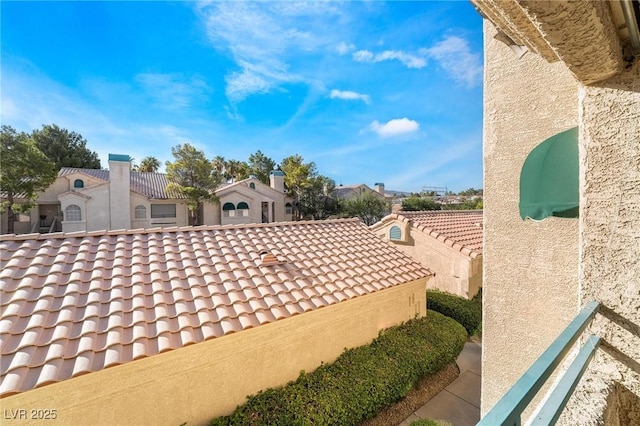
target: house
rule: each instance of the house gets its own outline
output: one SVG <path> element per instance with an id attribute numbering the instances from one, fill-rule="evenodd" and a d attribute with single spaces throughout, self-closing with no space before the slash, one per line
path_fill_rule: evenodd
<path id="1" fill-rule="evenodd" d="M 470 299 L 474 296 L 482 286 L 482 253 L 483 231 L 483 210 L 440 210 L 438 211 L 399 211 L 389 215 L 370 227 L 372 232 L 395 245 L 399 249 L 428 268 L 435 274 L 429 281 L 429 287 L 455 294 Z"/>
<path id="2" fill-rule="evenodd" d="M 0 237 L 0 280 L 2 284 L 0 327 L 2 334 L 0 395 L 4 412 L 52 409 L 61 424 L 208 424 L 212 418 L 230 413 L 250 394 L 296 379 L 301 370 L 312 371 L 323 362 L 333 362 L 345 349 L 369 343 L 383 329 L 426 313 L 425 288 L 431 272 L 373 234 L 355 218 L 341 220 L 201 227 L 164 228 L 39 235 L 5 235 Z"/>
<path id="3" fill-rule="evenodd" d="M 358 197 L 367 193 L 373 194 L 383 200 L 387 199 L 386 198 L 385 191 L 383 183 L 377 183 L 374 185 L 374 189 L 372 189 L 362 182 L 361 184 L 345 185 L 340 185 L 336 187 L 334 191 L 337 197 L 341 199 L 348 200 Z"/>
<path id="4" fill-rule="evenodd" d="M 161 226 L 187 226 L 190 218 L 185 197 L 180 194 L 167 192 L 166 187 L 169 182 L 166 174 L 131 171 L 130 157 L 124 155 L 109 154 L 109 170 L 66 168 L 61 169 L 55 182 L 43 193 L 39 195 L 36 207 L 28 214 L 19 216 L 20 221 L 15 224 L 15 233 L 20 234 L 32 232 L 66 232 L 147 228 Z M 215 191 L 220 203 L 204 203 L 200 212 L 203 225 L 254 223 L 264 223 L 291 220 L 291 200 L 286 197 L 284 187 L 284 174 L 280 171 L 273 171 L 270 177 L 272 186 L 267 186 L 254 177 L 220 187 Z M 2 215 L 2 230 L 6 230 L 6 215 Z"/>
<path id="5" fill-rule="evenodd" d="M 631 407 L 637 415 L 640 405 L 640 269 L 640 56 L 639 16 L 636 1 L 607 2 L 597 1 L 473 1 L 484 17 L 484 239 L 482 393 L 481 413 L 486 414 L 589 301 L 599 302 L 603 308 L 586 331 L 607 341 L 595 353 L 557 424 L 611 424 L 636 424 L 620 415 Z M 531 406 L 523 415 L 523 423 L 534 413 Z M 554 147 L 542 156 L 540 149 Z"/>

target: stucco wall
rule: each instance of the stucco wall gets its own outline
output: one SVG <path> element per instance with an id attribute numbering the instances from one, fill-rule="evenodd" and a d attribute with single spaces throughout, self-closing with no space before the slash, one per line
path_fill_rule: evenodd
<path id="1" fill-rule="evenodd" d="M 380 330 L 415 317 L 425 315 L 425 278 L 416 281 L 244 331 L 107 369 L 2 399 L 2 410 L 47 408 L 57 410 L 57 423 L 102 425 L 131 424 L 178 425 L 186 422 L 190 425 L 206 424 L 214 417 L 232 412 L 237 405 L 244 402 L 246 395 L 255 393 L 261 389 L 282 384 L 296 378 L 301 370 L 312 371 L 323 361 L 330 362 L 342 353 L 345 347 L 354 347 L 367 343 L 377 336 Z M 43 420 L 29 420 L 20 424 L 41 424 Z M 4 419 L 3 424 L 18 424 Z"/>
<path id="2" fill-rule="evenodd" d="M 405 227 L 406 223 L 395 220 L 374 231 L 377 235 L 393 244 L 397 248 L 421 263 L 436 274 L 428 281 L 428 288 L 441 290 L 470 299 L 477 293 L 482 284 L 482 256 L 473 259 L 414 228 L 410 226 Z M 408 230 L 409 234 L 405 241 L 389 241 L 389 231 L 392 226 L 399 226 L 402 230 L 403 234 Z"/>
<path id="3" fill-rule="evenodd" d="M 507 45 L 494 39 L 495 30 L 491 22 L 485 21 L 484 116 L 484 238 L 482 391 L 481 410 L 485 414 L 541 353 L 575 315 L 578 309 L 578 219 L 548 218 L 542 221 L 522 220 L 519 215 L 519 182 L 522 165 L 532 149 L 547 138 L 578 124 L 578 85 L 562 63 L 550 64 L 531 52 L 518 59 Z"/>
<path id="4" fill-rule="evenodd" d="M 640 261 L 640 64 L 637 60 L 635 65 L 616 78 L 580 90 L 580 119 L 581 184 L 580 277 L 582 303 L 592 300 L 598 300 L 635 326 L 635 332 L 629 332 L 603 315 L 598 315 L 589 332 L 599 335 L 636 362 L 640 362 Z M 563 424 L 596 424 L 601 421 L 608 393 L 614 382 L 619 382 L 636 395 L 640 395 L 640 372 L 631 370 L 623 363 L 600 350 L 594 359 L 564 414 Z"/>

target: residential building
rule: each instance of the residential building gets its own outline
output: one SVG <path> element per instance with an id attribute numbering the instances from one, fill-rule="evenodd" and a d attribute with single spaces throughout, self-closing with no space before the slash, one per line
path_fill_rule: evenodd
<path id="1" fill-rule="evenodd" d="M 37 204 L 31 212 L 20 216 L 14 227 L 16 234 L 35 232 L 44 233 L 146 228 L 191 225 L 185 196 L 167 191 L 167 174 L 131 171 L 130 156 L 109 154 L 109 170 L 93 169 L 62 168 L 55 182 L 38 197 Z M 207 225 L 253 223 L 266 223 L 291 220 L 292 201 L 285 195 L 283 171 L 272 171 L 270 186 L 264 184 L 254 177 L 222 186 L 215 191 L 220 201 L 216 203 L 204 203 L 200 211 L 201 223 Z M 2 233 L 6 232 L 6 213 L 2 217 Z"/>
<path id="2" fill-rule="evenodd" d="M 640 46 L 637 1 L 473 1 L 484 16 L 484 225 L 482 412 L 486 413 L 544 351 L 588 301 L 597 301 L 603 307 L 586 332 L 599 336 L 615 351 L 598 349 L 559 420 L 560 424 L 628 424 L 620 415 L 624 407 L 640 407 L 640 282 Z M 535 158 L 542 144 L 549 142 L 560 148 L 545 155 L 547 166 Z M 540 196 L 531 204 L 532 187 L 538 187 Z M 523 417 L 523 423 L 534 412 L 531 406 Z M 537 177 L 526 164 L 539 167 Z"/>
<path id="3" fill-rule="evenodd" d="M 428 268 L 435 274 L 429 281 L 429 287 L 454 294 L 469 299 L 475 296 L 482 286 L 482 270 L 483 214 L 482 210 L 440 210 L 438 211 L 399 211 L 389 215 L 370 227 L 372 232 L 395 245 L 399 249 Z"/>
<path id="4" fill-rule="evenodd" d="M 208 424 L 214 417 L 229 414 L 251 394 L 296 379 L 301 370 L 309 371 L 336 358 L 347 348 L 363 345 L 376 338 L 382 329 L 426 314 L 425 288 L 430 271 L 379 238 L 356 219 L 246 225 L 83 232 L 60 234 L 5 235 L 0 237 L 0 279 L 2 286 L 0 325 L 2 330 L 0 395 L 4 412 L 53 409 L 60 424 Z"/>

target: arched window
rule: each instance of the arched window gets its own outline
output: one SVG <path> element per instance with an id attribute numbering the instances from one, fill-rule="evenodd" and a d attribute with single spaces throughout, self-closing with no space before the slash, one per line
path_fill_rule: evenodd
<path id="1" fill-rule="evenodd" d="M 74 188 L 84 188 L 84 184 L 83 180 L 79 179 L 75 179 L 77 180 L 74 180 Z"/>
<path id="2" fill-rule="evenodd" d="M 402 239 L 402 235 L 400 227 L 396 226 L 393 226 L 390 228 L 389 235 L 390 240 L 400 240 Z"/>
<path id="3" fill-rule="evenodd" d="M 238 216 L 249 216 L 249 205 L 245 202 L 241 202 L 237 204 Z"/>
<path id="4" fill-rule="evenodd" d="M 135 215 L 135 219 L 146 219 L 146 207 L 142 205 L 137 205 L 134 210 Z"/>
<path id="5" fill-rule="evenodd" d="M 251 189 L 255 189 L 256 187 L 254 182 L 251 182 L 249 185 L 249 186 Z"/>
<path id="6" fill-rule="evenodd" d="M 231 217 L 235 216 L 235 207 L 233 203 L 225 203 L 223 206 L 223 217 Z"/>
<path id="7" fill-rule="evenodd" d="M 70 205 L 65 208 L 65 213 L 64 215 L 65 221 L 80 221 L 82 220 L 81 209 L 79 206 L 75 205 Z"/>
<path id="8" fill-rule="evenodd" d="M 292 204 L 290 203 L 286 203 L 285 206 L 285 214 L 289 215 L 292 214 Z"/>

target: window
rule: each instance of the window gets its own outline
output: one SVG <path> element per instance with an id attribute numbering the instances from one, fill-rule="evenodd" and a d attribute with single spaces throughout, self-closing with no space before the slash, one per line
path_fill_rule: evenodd
<path id="1" fill-rule="evenodd" d="M 290 203 L 286 203 L 285 206 L 285 214 L 289 215 L 292 214 L 292 204 Z"/>
<path id="2" fill-rule="evenodd" d="M 79 179 L 76 179 L 74 182 L 74 188 L 84 188 L 84 184 L 83 180 Z"/>
<path id="3" fill-rule="evenodd" d="M 233 203 L 225 203 L 223 206 L 223 217 L 231 217 L 235 216 L 235 207 Z"/>
<path id="4" fill-rule="evenodd" d="M 65 212 L 64 216 L 66 221 L 81 221 L 82 219 L 81 210 L 79 206 L 75 205 L 70 205 L 65 208 Z"/>
<path id="5" fill-rule="evenodd" d="M 151 218 L 176 218 L 176 204 L 151 204 Z"/>
<path id="6" fill-rule="evenodd" d="M 402 235 L 401 230 L 398 226 L 393 226 L 390 228 L 389 235 L 390 240 L 401 240 Z"/>
<path id="7" fill-rule="evenodd" d="M 237 204 L 238 215 L 241 216 L 249 216 L 249 207 L 247 203 L 245 202 L 241 202 Z"/>
<path id="8" fill-rule="evenodd" d="M 142 205 L 137 205 L 134 210 L 135 216 L 134 214 L 135 219 L 146 219 L 146 207 Z"/>
<path id="9" fill-rule="evenodd" d="M 251 189 L 255 189 L 256 187 L 255 188 L 255 183 L 253 182 L 252 181 L 249 185 L 249 186 Z"/>

